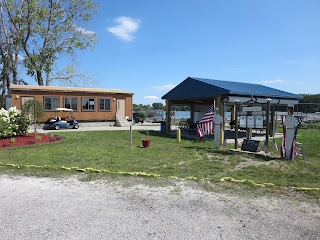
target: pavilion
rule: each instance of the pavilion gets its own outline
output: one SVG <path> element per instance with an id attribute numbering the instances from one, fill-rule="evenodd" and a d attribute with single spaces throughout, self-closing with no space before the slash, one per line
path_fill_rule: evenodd
<path id="1" fill-rule="evenodd" d="M 243 110 L 243 108 L 236 111 L 237 107 L 259 107 L 263 108 L 265 112 L 266 122 L 270 122 L 270 125 L 265 127 L 272 137 L 275 127 L 275 106 L 291 106 L 297 104 L 299 100 L 303 98 L 302 96 L 283 91 L 258 84 L 247 83 L 226 81 L 191 77 L 190 76 L 178 85 L 161 98 L 166 100 L 166 133 L 170 132 L 171 121 L 170 112 L 173 105 L 183 105 L 190 106 L 191 114 L 191 122 L 195 123 L 203 116 L 212 104 L 219 108 L 220 113 L 223 118 L 225 118 L 225 111 L 226 105 L 231 105 L 231 120 L 237 120 L 237 114 Z M 250 129 L 247 129 L 247 139 L 251 137 Z M 245 114 L 251 115 L 252 111 Z"/>

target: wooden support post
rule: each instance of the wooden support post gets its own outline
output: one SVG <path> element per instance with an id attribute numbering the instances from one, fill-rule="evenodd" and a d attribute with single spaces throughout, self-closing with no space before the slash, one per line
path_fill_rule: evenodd
<path id="1" fill-rule="evenodd" d="M 222 121 L 223 127 L 221 128 L 220 135 L 220 144 L 223 144 L 224 135 L 224 131 L 223 130 L 225 126 L 224 127 L 225 122 L 224 105 L 223 99 L 221 95 L 218 95 L 217 98 L 216 107 L 218 107 L 220 109 L 219 112 L 223 120 Z"/>
<path id="2" fill-rule="evenodd" d="M 231 108 L 231 112 L 230 123 L 234 121 L 235 119 L 235 105 L 232 105 Z M 233 125 L 230 125 L 230 129 L 233 129 Z"/>
<path id="3" fill-rule="evenodd" d="M 275 115 L 275 105 L 272 105 L 271 108 L 271 120 L 270 135 L 272 137 L 274 137 L 275 133 L 276 126 Z"/>
<path id="4" fill-rule="evenodd" d="M 194 121 L 194 103 L 195 102 L 191 101 L 190 106 L 190 120 L 192 124 Z"/>
<path id="5" fill-rule="evenodd" d="M 236 109 L 236 105 L 232 105 L 231 117 L 231 121 L 235 120 L 235 117 L 236 113 L 235 115 Z"/>
<path id="6" fill-rule="evenodd" d="M 166 133 L 170 133 L 171 129 L 171 104 L 172 104 L 170 100 L 167 99 L 166 102 Z"/>

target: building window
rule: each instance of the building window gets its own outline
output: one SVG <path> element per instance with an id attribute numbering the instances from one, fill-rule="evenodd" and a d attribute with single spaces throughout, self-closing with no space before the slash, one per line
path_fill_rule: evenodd
<path id="1" fill-rule="evenodd" d="M 78 109 L 78 98 L 76 97 L 65 97 L 64 100 L 64 107 L 69 109 L 73 109 L 75 111 L 79 110 Z"/>
<path id="2" fill-rule="evenodd" d="M 99 101 L 99 111 L 111 111 L 111 99 L 109 98 L 100 98 Z"/>
<path id="3" fill-rule="evenodd" d="M 95 99 L 93 98 L 82 98 L 82 110 L 85 111 L 94 111 L 95 109 Z"/>
<path id="4" fill-rule="evenodd" d="M 52 111 L 56 109 L 54 108 L 59 108 L 59 97 L 44 97 L 44 107 L 46 111 Z"/>

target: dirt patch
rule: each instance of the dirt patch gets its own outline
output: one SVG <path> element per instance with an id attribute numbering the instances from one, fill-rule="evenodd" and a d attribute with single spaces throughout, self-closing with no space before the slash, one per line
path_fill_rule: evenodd
<path id="1" fill-rule="evenodd" d="M 250 166 L 269 166 L 280 167 L 280 163 L 274 160 L 260 162 L 250 158 L 241 157 L 242 162 L 235 166 L 236 167 L 232 170 L 237 170 Z"/>
<path id="2" fill-rule="evenodd" d="M 51 136 L 47 134 L 40 133 L 36 134 L 36 138 L 33 133 L 29 133 L 27 134 L 23 134 L 9 138 L 4 139 L 0 139 L 0 148 L 16 147 L 21 146 L 26 146 L 31 145 L 48 143 L 60 141 L 64 140 L 64 138 L 59 136 Z"/>
<path id="3" fill-rule="evenodd" d="M 47 178 L 17 177 L 2 175 L 0 179 L 0 203 L 1 207 L 0 224 L 1 239 L 168 239 L 294 239 L 320 239 L 319 223 L 319 205 L 313 203 L 292 201 L 288 198 L 264 197 L 248 198 L 230 194 L 204 191 L 191 181 L 180 181 L 162 182 L 161 186 L 152 186 L 144 184 L 147 179 L 139 178 L 130 178 L 130 186 L 122 187 L 129 180 L 124 178 L 112 178 L 90 182 L 80 182 L 73 178 L 57 180 Z"/>

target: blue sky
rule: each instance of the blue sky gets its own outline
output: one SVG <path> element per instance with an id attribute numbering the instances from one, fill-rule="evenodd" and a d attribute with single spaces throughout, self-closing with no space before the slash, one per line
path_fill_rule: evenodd
<path id="1" fill-rule="evenodd" d="M 98 9 L 98 14 L 90 24 L 86 26 L 87 30 L 94 31 L 100 39 L 94 51 L 87 51 L 78 53 L 78 63 L 83 72 L 93 73 L 98 84 L 93 87 L 103 88 L 120 89 L 134 92 L 134 103 L 151 104 L 155 102 L 163 102 L 160 98 L 174 86 L 178 84 L 189 76 L 261 84 L 294 93 L 320 93 L 320 33 L 319 29 L 320 17 L 320 0 L 228 0 L 224 1 L 204 0 L 109 0 L 101 1 L 104 5 Z"/>

